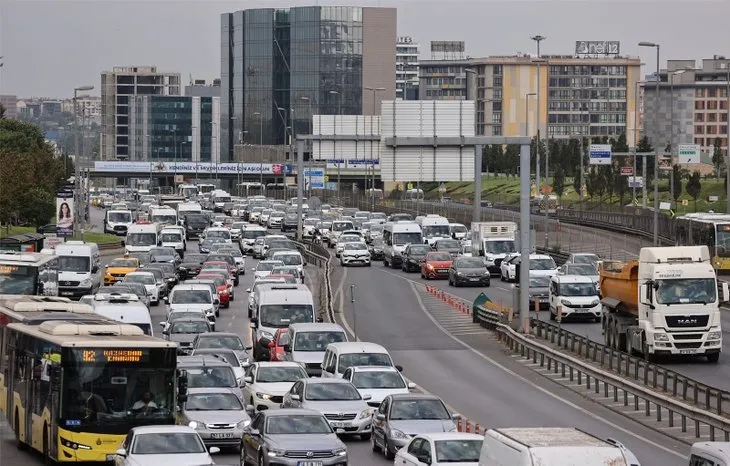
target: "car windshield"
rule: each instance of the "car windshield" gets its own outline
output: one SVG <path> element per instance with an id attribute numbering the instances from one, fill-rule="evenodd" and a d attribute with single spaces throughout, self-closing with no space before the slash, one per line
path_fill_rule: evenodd
<path id="1" fill-rule="evenodd" d="M 90 257 L 78 256 L 65 256 L 61 255 L 63 256 L 58 256 L 58 271 L 77 272 L 90 272 L 90 267 L 91 261 Z"/>
<path id="2" fill-rule="evenodd" d="M 126 240 L 126 244 L 132 246 L 153 246 L 157 244 L 157 235 L 154 233 L 128 233 Z"/>
<path id="3" fill-rule="evenodd" d="M 311 219 L 305 219 L 303 225 L 306 226 L 313 226 L 319 223 L 319 219 L 313 218 L 309 218 Z M 296 218 L 296 216 L 293 217 Z"/>
<path id="4" fill-rule="evenodd" d="M 190 368 L 184 367 L 188 375 L 188 388 L 204 388 L 223 387 L 234 388 L 238 386 L 232 367 L 228 365 L 223 366 L 206 366 Z"/>
<path id="5" fill-rule="evenodd" d="M 380 372 L 376 371 L 362 371 L 353 373 L 352 382 L 357 389 L 398 389 L 407 388 L 402 378 L 397 372 L 391 371 L 384 371 Z"/>
<path id="6" fill-rule="evenodd" d="M 409 232 L 405 233 L 393 233 L 393 244 L 400 246 L 411 243 L 412 244 L 417 244 L 422 243 L 422 236 L 420 232 Z"/>
<path id="7" fill-rule="evenodd" d="M 331 227 L 332 231 L 340 231 L 338 232 L 355 229 L 354 228 L 354 224 L 353 226 L 352 222 L 346 221 L 348 222 L 333 222 Z"/>
<path id="8" fill-rule="evenodd" d="M 175 243 L 184 241 L 183 240 L 182 235 L 179 233 L 162 233 L 161 236 L 161 240 L 163 243 L 168 242 Z"/>
<path id="9" fill-rule="evenodd" d="M 191 226 L 199 227 L 208 225 L 208 219 L 204 215 L 196 214 L 189 214 L 185 216 L 185 223 Z"/>
<path id="10" fill-rule="evenodd" d="M 323 352 L 329 343 L 343 342 L 347 341 L 345 334 L 340 331 L 331 331 L 327 332 L 321 331 L 315 332 L 300 332 L 296 334 L 293 349 L 295 351 L 304 351 Z"/>
<path id="11" fill-rule="evenodd" d="M 175 334 L 195 334 L 208 332 L 210 329 L 207 321 L 200 321 L 184 321 L 176 322 L 171 326 L 170 333 Z"/>
<path id="12" fill-rule="evenodd" d="M 234 230 L 241 230 L 243 227 L 247 225 L 247 223 L 243 222 L 234 222 L 231 228 Z"/>
<path id="13" fill-rule="evenodd" d="M 571 275 L 594 276 L 599 274 L 596 268 L 593 264 L 570 264 L 566 266 L 566 274 Z"/>
<path id="14" fill-rule="evenodd" d="M 117 267 L 122 268 L 134 268 L 138 267 L 138 261 L 133 259 L 114 259 L 107 265 L 111 268 Z"/>
<path id="15" fill-rule="evenodd" d="M 441 250 L 452 249 L 460 249 L 460 244 L 458 241 L 452 240 L 441 240 L 436 243 L 436 248 Z"/>
<path id="16" fill-rule="evenodd" d="M 410 246 L 409 250 L 409 254 L 412 255 L 425 255 L 430 252 L 432 251 L 431 247 L 427 245 L 422 245 L 418 244 L 420 245 L 414 245 Z"/>
<path id="17" fill-rule="evenodd" d="M 384 228 L 384 225 L 380 223 L 373 223 L 369 228 L 371 235 L 374 233 L 382 233 Z"/>
<path id="18" fill-rule="evenodd" d="M 656 291 L 656 299 L 658 304 L 688 304 L 701 303 L 705 304 L 715 302 L 716 298 L 717 286 L 714 278 L 688 278 L 686 279 L 660 279 L 655 281 Z"/>
<path id="19" fill-rule="evenodd" d="M 430 253 L 426 256 L 426 260 L 429 261 L 449 261 L 453 260 L 450 254 L 445 252 L 439 252 L 435 253 Z"/>
<path id="20" fill-rule="evenodd" d="M 548 277 L 530 277 L 530 288 L 545 288 L 549 287 L 550 282 L 550 278 Z"/>
<path id="21" fill-rule="evenodd" d="M 286 416 L 269 416 L 266 425 L 266 433 L 273 435 L 304 434 L 329 434 L 333 432 L 327 420 L 323 416 L 307 415 L 288 415 Z"/>
<path id="22" fill-rule="evenodd" d="M 456 439 L 452 440 L 439 440 L 435 441 L 436 460 L 439 464 L 444 463 L 477 463 L 480 457 L 483 440 L 467 440 Z"/>
<path id="23" fill-rule="evenodd" d="M 177 223 L 177 214 L 152 214 L 151 219 L 152 223 L 173 224 Z"/>
<path id="24" fill-rule="evenodd" d="M 206 239 L 217 239 L 215 238 L 227 240 L 225 239 L 230 239 L 230 232 L 227 230 L 210 230 L 206 232 Z"/>
<path id="25" fill-rule="evenodd" d="M 185 411 L 243 411 L 244 408 L 237 396 L 231 393 L 198 393 L 194 394 L 189 394 L 185 407 Z"/>
<path id="26" fill-rule="evenodd" d="M 199 280 L 200 279 L 205 279 L 210 280 L 214 283 L 216 287 L 220 287 L 226 285 L 226 280 L 223 276 L 219 275 L 207 274 L 202 274 L 198 275 Z"/>
<path id="27" fill-rule="evenodd" d="M 485 264 L 481 259 L 475 258 L 462 258 L 457 260 L 455 264 L 455 268 L 485 268 Z"/>
<path id="28" fill-rule="evenodd" d="M 489 240 L 484 243 L 485 251 L 491 254 L 506 254 L 511 253 L 516 251 L 515 244 L 514 240 Z"/>
<path id="29" fill-rule="evenodd" d="M 344 245 L 344 249 L 347 250 L 358 250 L 362 251 L 367 250 L 367 245 L 363 243 L 359 242 L 349 242 Z"/>
<path id="30" fill-rule="evenodd" d="M 243 257 L 243 255 L 241 251 L 237 249 L 231 249 L 228 247 L 219 250 L 218 252 L 222 253 L 228 256 L 237 257 Z"/>
<path id="31" fill-rule="evenodd" d="M 257 368 L 256 381 L 258 383 L 276 383 L 295 382 L 300 379 L 308 377 L 303 368 L 290 366 L 265 366 Z"/>
<path id="32" fill-rule="evenodd" d="M 556 268 L 556 264 L 552 258 L 530 258 L 530 270 L 550 270 Z"/>
<path id="33" fill-rule="evenodd" d="M 451 416 L 441 401 L 437 399 L 409 399 L 407 400 L 393 400 L 390 414 L 390 420 L 408 420 L 412 419 L 429 420 L 450 420 Z"/>
<path id="34" fill-rule="evenodd" d="M 184 261 L 186 263 L 196 263 L 201 264 L 207 260 L 207 255 L 201 254 L 193 254 L 187 253 L 189 254 L 185 254 Z"/>
<path id="35" fill-rule="evenodd" d="M 299 271 L 297 267 L 295 266 L 276 266 L 272 269 L 271 274 L 274 275 L 279 274 L 290 275 L 294 275 L 298 276 L 299 275 Z"/>
<path id="36" fill-rule="evenodd" d="M 198 454 L 205 453 L 206 449 L 197 433 L 160 432 L 158 433 L 138 434 L 134 436 L 134 440 L 132 444 L 131 454 L 138 455 L 157 455 L 180 454 Z"/>
<path id="37" fill-rule="evenodd" d="M 271 271 L 277 266 L 284 265 L 283 262 L 279 261 L 260 261 L 257 265 L 256 270 L 259 271 Z"/>
<path id="38" fill-rule="evenodd" d="M 206 289 L 186 290 L 173 290 L 170 302 L 172 304 L 208 304 L 212 303 L 210 291 Z"/>
<path id="39" fill-rule="evenodd" d="M 312 401 L 337 401 L 360 400 L 361 397 L 358 391 L 349 383 L 315 383 L 307 384 L 305 391 L 305 399 Z"/>
<path id="40" fill-rule="evenodd" d="M 243 232 L 243 238 L 246 239 L 254 239 L 265 236 L 267 232 L 263 230 L 250 230 L 248 229 Z"/>
<path id="41" fill-rule="evenodd" d="M 156 281 L 153 274 L 127 274 L 123 281 L 126 282 L 139 283 L 147 285 L 155 285 Z"/>
<path id="42" fill-rule="evenodd" d="M 108 213 L 108 220 L 111 222 L 124 223 L 128 223 L 132 222 L 132 218 L 131 213 L 127 212 L 118 212 L 112 211 Z"/>
<path id="43" fill-rule="evenodd" d="M 208 257 L 207 261 L 214 262 L 224 262 L 228 264 L 229 265 L 235 265 L 235 261 L 234 261 L 233 257 L 227 254 L 212 254 Z"/>
<path id="44" fill-rule="evenodd" d="M 582 255 L 577 255 L 573 257 L 573 263 L 578 264 L 588 264 L 597 265 L 599 259 L 597 255 L 589 254 Z"/>
<path id="45" fill-rule="evenodd" d="M 353 242 L 358 242 L 363 240 L 360 236 L 356 235 L 346 234 L 348 235 L 342 235 L 338 240 L 338 242 L 342 243 Z"/>
<path id="46" fill-rule="evenodd" d="M 302 265 L 303 261 L 301 255 L 297 254 L 293 254 L 287 253 L 289 254 L 275 254 L 274 259 L 282 262 L 286 265 Z"/>
<path id="47" fill-rule="evenodd" d="M 240 351 L 244 350 L 245 348 L 240 338 L 236 335 L 223 335 L 211 334 L 213 335 L 199 337 L 196 347 L 199 348 L 208 348 L 206 349 L 222 348 Z"/>
<path id="48" fill-rule="evenodd" d="M 426 236 L 449 236 L 450 232 L 449 225 L 428 225 L 422 227 L 423 235 Z"/>
<path id="49" fill-rule="evenodd" d="M 291 324 L 296 323 L 314 322 L 313 307 L 308 304 L 274 304 L 270 305 L 264 305 L 260 306 L 260 326 L 277 328 L 282 327 L 287 327 Z"/>
<path id="50" fill-rule="evenodd" d="M 318 227 L 320 229 L 324 230 L 328 230 L 331 228 L 332 224 L 332 222 L 321 222 Z"/>
<path id="51" fill-rule="evenodd" d="M 339 373 L 343 373 L 347 368 L 355 366 L 384 366 L 388 367 L 393 365 L 392 361 L 389 355 L 385 353 L 350 353 L 341 355 L 338 370 Z"/>
<path id="52" fill-rule="evenodd" d="M 595 296 L 597 295 L 596 286 L 592 283 L 561 283 L 559 289 L 560 287 L 560 296 L 586 297 Z"/>

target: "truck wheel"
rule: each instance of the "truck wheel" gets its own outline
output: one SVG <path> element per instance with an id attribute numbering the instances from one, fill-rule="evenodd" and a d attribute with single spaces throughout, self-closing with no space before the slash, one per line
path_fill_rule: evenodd
<path id="1" fill-rule="evenodd" d="M 720 353 L 713 353 L 711 354 L 707 354 L 707 359 L 709 363 L 717 363 L 719 360 Z"/>

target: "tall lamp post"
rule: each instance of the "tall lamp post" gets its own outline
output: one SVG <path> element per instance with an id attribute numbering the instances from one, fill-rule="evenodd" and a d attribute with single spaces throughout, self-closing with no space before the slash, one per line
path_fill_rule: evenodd
<path id="1" fill-rule="evenodd" d="M 288 112 L 286 108 L 278 107 L 277 110 L 279 114 L 283 121 L 283 126 L 284 146 L 290 145 L 291 150 L 291 145 L 287 143 L 287 137 L 290 129 L 288 125 L 289 123 L 290 112 Z M 282 199 L 286 199 L 286 179 L 285 175 L 282 175 Z M 276 175 L 274 175 L 275 183 L 276 185 Z"/>
<path id="2" fill-rule="evenodd" d="M 546 37 L 538 34 L 529 38 L 534 41 L 535 41 L 537 49 L 537 60 L 532 60 L 532 62 L 537 64 L 537 87 L 536 92 L 537 100 L 536 107 L 537 119 L 536 142 L 536 196 L 539 197 L 541 189 L 540 176 L 540 155 L 541 125 L 540 91 L 541 87 L 541 65 L 544 61 L 540 59 L 540 43 L 547 38 Z"/>
<path id="3" fill-rule="evenodd" d="M 74 88 L 73 106 L 74 110 L 75 140 L 74 180 L 74 212 L 75 220 L 73 223 L 73 236 L 78 238 L 78 234 L 82 231 L 81 222 L 84 222 L 85 212 L 82 213 L 81 208 L 83 196 L 80 172 L 80 165 L 81 159 L 79 145 L 79 138 L 78 115 L 77 101 L 79 97 L 78 92 L 85 92 L 95 89 L 91 84 Z"/>
<path id="4" fill-rule="evenodd" d="M 341 164 L 338 158 L 337 169 L 337 189 L 338 199 L 342 198 L 341 197 Z M 338 105 L 338 109 L 337 114 L 342 115 L 341 100 L 339 92 L 335 90 L 331 90 L 328 92 L 330 96 L 331 95 L 337 96 Z M 333 155 L 337 158 L 336 147 L 336 139 L 333 142 Z M 337 118 L 335 118 L 335 128 L 334 132 L 336 137 L 337 130 L 336 132 Z"/>
<path id="5" fill-rule="evenodd" d="M 373 93 L 373 106 L 371 118 L 371 123 L 370 128 L 371 132 L 371 136 L 373 136 L 373 130 L 374 132 L 373 123 L 376 113 L 377 100 L 376 98 L 378 92 L 383 92 L 387 89 L 383 87 L 365 87 L 364 89 Z M 371 165 L 370 167 L 372 171 L 371 186 L 371 211 L 375 211 L 375 166 L 373 154 L 373 143 L 372 139 L 370 144 L 371 154 Z M 405 99 L 405 93 L 407 88 L 404 88 L 404 101 Z M 378 113 L 382 115 L 382 111 Z M 367 186 L 367 180 L 366 183 Z"/>
<path id="6" fill-rule="evenodd" d="M 308 132 L 311 136 L 312 130 L 312 117 L 313 119 L 312 110 L 312 104 L 311 99 L 307 96 L 301 96 L 300 99 L 302 101 L 307 102 L 307 118 Z M 310 154 L 308 166 L 308 184 L 307 197 L 311 197 L 312 169 L 312 152 L 310 149 Z"/>
<path id="7" fill-rule="evenodd" d="M 258 117 L 259 121 L 259 142 L 258 140 L 259 145 L 258 149 L 260 162 L 260 188 L 262 193 L 264 192 L 263 175 L 263 117 L 261 112 L 254 112 L 253 115 Z"/>
<path id="8" fill-rule="evenodd" d="M 658 185 L 659 163 L 658 159 L 659 149 L 658 150 L 660 126 L 659 91 L 660 78 L 659 74 L 660 68 L 660 45 L 657 43 L 643 41 L 638 44 L 639 47 L 652 47 L 656 49 L 655 99 L 655 117 L 655 140 L 653 141 L 655 150 L 654 159 L 654 205 L 653 220 L 654 224 L 653 241 L 654 246 L 659 246 L 658 236 L 659 202 Z"/>

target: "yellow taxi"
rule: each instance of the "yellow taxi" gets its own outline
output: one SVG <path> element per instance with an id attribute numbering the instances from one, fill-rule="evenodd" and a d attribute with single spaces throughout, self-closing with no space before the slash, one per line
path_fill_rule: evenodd
<path id="1" fill-rule="evenodd" d="M 132 257 L 120 257 L 112 260 L 106 267 L 104 277 L 104 285 L 111 285 L 123 279 L 128 273 L 133 272 L 140 267 L 140 262 L 138 258 Z"/>

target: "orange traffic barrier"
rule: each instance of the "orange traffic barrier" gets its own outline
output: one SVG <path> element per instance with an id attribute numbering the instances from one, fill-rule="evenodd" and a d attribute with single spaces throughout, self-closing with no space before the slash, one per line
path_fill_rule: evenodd
<path id="1" fill-rule="evenodd" d="M 466 419 L 465 426 L 465 432 L 470 433 L 471 431 L 471 427 L 470 420 L 468 419 Z"/>
<path id="2" fill-rule="evenodd" d="M 457 431 L 462 432 L 463 432 L 463 428 L 462 419 L 460 418 L 458 419 L 457 420 Z"/>

